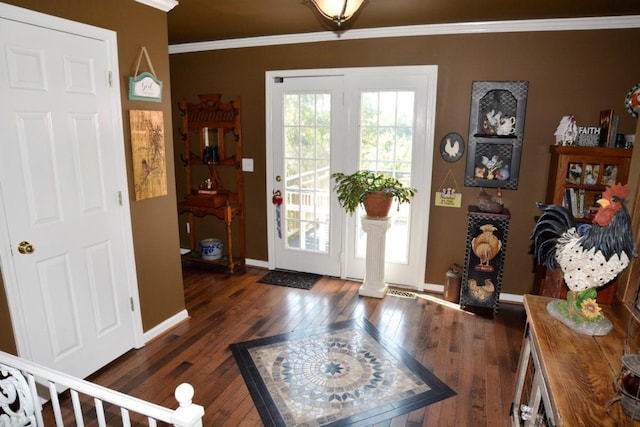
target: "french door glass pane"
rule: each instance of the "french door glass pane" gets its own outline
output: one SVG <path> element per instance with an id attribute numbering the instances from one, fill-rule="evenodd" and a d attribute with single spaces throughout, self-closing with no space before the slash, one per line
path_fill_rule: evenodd
<path id="1" fill-rule="evenodd" d="M 414 124 L 414 107 L 415 93 L 411 91 L 369 91 L 361 93 L 360 140 L 360 169 L 379 171 L 396 178 L 406 185 L 411 185 L 411 160 Z M 396 201 L 392 204 L 393 222 L 386 236 L 394 236 L 386 239 L 386 260 L 391 262 L 406 263 L 408 259 L 410 225 L 410 206 L 406 204 L 401 205 L 399 209 Z M 364 258 L 366 251 L 366 234 L 360 228 L 356 238 L 356 257 Z M 365 212 L 357 212 L 360 217 Z"/>
<path id="2" fill-rule="evenodd" d="M 329 236 L 330 170 L 329 158 L 330 154 L 330 108 L 331 96 L 327 93 L 289 93 L 284 95 L 284 183 L 284 208 L 286 248 L 327 253 L 330 247 Z"/>

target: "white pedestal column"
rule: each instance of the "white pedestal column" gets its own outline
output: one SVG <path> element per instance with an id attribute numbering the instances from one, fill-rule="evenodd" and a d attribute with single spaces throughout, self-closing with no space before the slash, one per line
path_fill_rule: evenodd
<path id="1" fill-rule="evenodd" d="M 365 216 L 361 218 L 363 230 L 367 233 L 365 277 L 359 291 L 360 296 L 383 298 L 386 293 L 388 286 L 384 283 L 386 232 L 391 226 L 390 217 L 379 219 L 371 219 Z"/>

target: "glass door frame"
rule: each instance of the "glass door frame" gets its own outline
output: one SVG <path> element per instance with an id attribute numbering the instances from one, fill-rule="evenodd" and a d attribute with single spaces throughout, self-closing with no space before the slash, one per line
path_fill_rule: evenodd
<path id="1" fill-rule="evenodd" d="M 276 269 L 275 250 L 276 229 L 275 224 L 275 212 L 272 203 L 274 168 L 272 156 L 273 150 L 273 126 L 278 124 L 273 123 L 271 108 L 273 95 L 272 91 L 273 79 L 279 76 L 314 76 L 345 75 L 345 98 L 351 87 L 357 87 L 358 79 L 371 73 L 387 73 L 391 76 L 397 76 L 405 73 L 423 80 L 425 92 L 424 96 L 418 97 L 416 102 L 424 102 L 424 113 L 416 117 L 416 124 L 424 127 L 423 139 L 418 143 L 422 144 L 421 152 L 413 156 L 413 160 L 418 166 L 412 168 L 412 186 L 419 186 L 419 191 L 411 204 L 412 217 L 422 221 L 421 226 L 411 230 L 416 234 L 417 248 L 411 255 L 412 271 L 406 284 L 420 288 L 424 285 L 427 250 L 429 209 L 430 209 L 432 169 L 434 150 L 434 137 L 437 79 L 437 66 L 401 66 L 397 67 L 380 67 L 270 71 L 265 73 L 266 103 L 266 186 L 265 203 L 267 203 L 267 224 L 269 259 L 267 264 L 269 269 Z M 348 242 L 347 231 L 360 226 L 356 218 L 349 216 L 341 209 L 345 219 L 342 226 L 341 234 L 344 238 L 342 245 L 340 277 L 347 278 L 346 265 L 346 251 L 353 250 L 352 243 Z M 349 152 L 348 158 L 332 159 L 331 171 L 343 171 L 347 173 L 359 164 L 357 143 Z M 350 135 L 358 127 L 353 124 L 359 114 L 357 108 L 352 111 L 346 110 L 346 124 L 349 131 L 348 140 L 358 141 L 357 135 Z M 348 226 L 345 222 L 352 222 Z"/>

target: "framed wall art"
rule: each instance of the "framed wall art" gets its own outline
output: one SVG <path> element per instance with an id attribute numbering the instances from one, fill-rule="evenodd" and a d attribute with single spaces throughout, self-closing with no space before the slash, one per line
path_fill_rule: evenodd
<path id="1" fill-rule="evenodd" d="M 131 139 L 135 197 L 136 201 L 167 195 L 167 178 L 163 115 L 163 111 L 153 111 L 131 110 L 130 115 Z"/>

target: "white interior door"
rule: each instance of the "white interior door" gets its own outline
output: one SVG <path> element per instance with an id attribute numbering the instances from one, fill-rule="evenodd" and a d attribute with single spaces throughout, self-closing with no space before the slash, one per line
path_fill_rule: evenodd
<path id="1" fill-rule="evenodd" d="M 117 70 L 114 33 L 26 12 L 22 9 L 1 7 L 0 13 L 0 127 L 3 131 L 0 165 L 0 232 L 2 271 L 20 356 L 76 376 L 85 377 L 135 346 L 139 330 L 139 316 L 131 311 L 137 299 L 126 182 L 118 84 L 110 87 L 109 70 Z"/>
<path id="2" fill-rule="evenodd" d="M 415 66 L 267 72 L 267 151 L 270 155 L 267 162 L 267 175 L 272 178 L 270 191 L 281 191 L 283 198 L 279 222 L 276 206 L 269 209 L 269 252 L 270 268 L 284 268 L 330 275 L 360 279 L 364 277 L 366 237 L 360 226 L 361 212 L 347 217 L 334 195 L 326 202 L 326 192 L 331 190 L 333 181 L 326 178 L 338 170 L 349 174 L 357 169 L 371 169 L 391 175 L 419 190 L 411 205 L 402 205 L 398 213 L 394 205 L 392 228 L 388 231 L 385 279 L 389 282 L 419 287 L 423 284 L 427 238 L 437 75 L 437 66 Z M 299 200 L 303 200 L 306 192 L 308 200 L 314 202 L 305 209 L 314 213 L 306 228 L 299 226 L 297 218 L 305 216 Z M 332 100 L 321 103 L 332 112 L 324 111 L 318 117 L 318 100 L 325 96 Z M 311 194 L 305 183 L 320 185 L 321 191 Z M 311 245 L 317 245 L 332 257 L 319 256 Z M 293 120 L 288 115 L 289 103 L 295 103 Z M 322 150 L 318 150 L 318 135 L 327 135 L 322 141 Z M 330 221 L 316 221 L 322 211 Z M 319 152 L 324 153 L 322 158 L 313 157 Z M 320 240 L 312 240 L 320 234 Z"/>
<path id="3" fill-rule="evenodd" d="M 283 204 L 270 206 L 271 216 L 270 245 L 273 251 L 276 268 L 336 276 L 340 276 L 341 233 L 343 216 L 331 195 L 331 171 L 344 155 L 344 134 L 339 133 L 344 127 L 342 76 L 280 76 L 276 75 L 266 77 L 271 79 L 271 116 L 270 120 L 272 140 L 270 171 L 272 193 L 277 191 Z"/>

